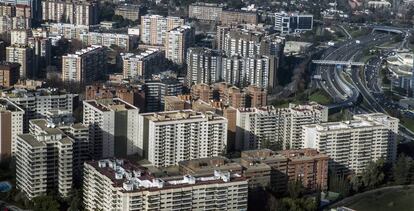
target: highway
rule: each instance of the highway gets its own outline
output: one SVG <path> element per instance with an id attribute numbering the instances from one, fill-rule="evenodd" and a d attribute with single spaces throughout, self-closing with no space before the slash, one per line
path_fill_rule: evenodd
<path id="1" fill-rule="evenodd" d="M 350 107 L 356 105 L 360 96 L 364 98 L 367 105 L 363 110 L 370 112 L 380 112 L 387 113 L 386 108 L 400 108 L 395 103 L 391 103 L 385 99 L 381 92 L 379 74 L 381 61 L 380 57 L 375 57 L 369 60 L 364 70 L 359 67 L 345 67 L 347 70 L 330 65 L 318 65 L 315 73 L 321 76 L 321 80 L 316 81 L 317 86 L 323 89 L 333 98 L 335 103 L 329 106 L 330 109 L 334 109 Z M 363 51 L 377 45 L 393 39 L 394 35 L 375 32 L 370 34 L 359 38 L 359 43 L 352 39 L 343 43 L 333 50 L 329 49 L 326 53 L 322 55 L 321 60 L 350 61 L 361 61 L 363 57 Z M 410 140 L 414 140 L 414 133 L 409 131 L 400 124 L 400 135 Z M 403 41 L 402 46 L 406 45 L 407 41 Z"/>

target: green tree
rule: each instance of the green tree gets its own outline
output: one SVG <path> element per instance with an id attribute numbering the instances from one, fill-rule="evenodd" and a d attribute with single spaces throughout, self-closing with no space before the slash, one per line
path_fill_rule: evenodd
<path id="1" fill-rule="evenodd" d="M 292 181 L 288 183 L 288 193 L 290 197 L 294 199 L 298 198 L 302 196 L 304 191 L 304 188 L 301 181 L 299 180 L 295 181 Z"/>
<path id="2" fill-rule="evenodd" d="M 382 184 L 383 184 L 385 176 L 383 169 L 384 167 L 384 161 L 385 160 L 381 159 L 376 162 L 372 162 L 368 164 L 368 165 L 362 174 L 362 182 L 365 187 L 369 189 L 373 189 L 377 187 Z"/>
<path id="3" fill-rule="evenodd" d="M 398 158 L 396 163 L 395 164 L 392 169 L 392 173 L 394 182 L 396 185 L 400 185 L 407 184 L 409 181 L 409 175 L 412 162 L 410 158 L 403 154 L 401 154 Z"/>
<path id="4" fill-rule="evenodd" d="M 46 211 L 44 210 L 51 211 L 59 211 L 60 205 L 52 196 L 41 196 L 33 198 L 33 210 L 36 211 Z"/>
<path id="5" fill-rule="evenodd" d="M 347 197 L 350 193 L 351 186 L 348 180 L 348 178 L 347 180 L 343 174 L 341 174 L 339 175 L 334 172 L 336 171 L 331 171 L 328 178 L 329 180 L 329 191 L 335 192 L 340 194 L 342 198 L 343 197 Z"/>

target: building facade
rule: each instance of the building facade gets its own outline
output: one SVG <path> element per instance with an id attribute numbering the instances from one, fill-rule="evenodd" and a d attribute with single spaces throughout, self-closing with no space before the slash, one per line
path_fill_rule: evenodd
<path id="1" fill-rule="evenodd" d="M 92 161 L 85 164 L 85 168 L 83 201 L 86 210 L 94 210 L 98 209 L 107 210 L 129 210 L 133 211 L 144 210 L 171 210 L 175 209 L 188 210 L 222 209 L 227 210 L 247 210 L 247 199 L 248 191 L 246 179 L 240 176 L 226 172 L 215 171 L 213 175 L 203 177 L 187 175 L 174 178 L 157 178 L 140 166 L 136 166 L 124 160 L 102 160 L 98 161 Z M 120 200 L 111 200 L 115 198 Z"/>
<path id="2" fill-rule="evenodd" d="M 157 46 L 161 46 L 165 44 L 166 33 L 171 30 L 180 26 L 184 25 L 184 19 L 177 17 L 165 17 L 157 15 L 146 15 L 141 17 L 141 27 L 140 34 L 141 42 L 145 44 L 153 45 Z"/>
<path id="3" fill-rule="evenodd" d="M 140 131 L 139 140 L 140 148 L 144 150 L 141 154 L 149 160 L 154 166 L 161 167 L 175 165 L 180 161 L 199 158 L 217 156 L 226 150 L 227 136 L 227 119 L 216 115 L 211 112 L 203 113 L 197 112 L 190 110 L 185 110 L 181 111 L 177 111 L 153 113 L 145 113 L 140 115 L 139 128 L 144 129 Z"/>
<path id="4" fill-rule="evenodd" d="M 92 46 L 78 51 L 73 54 L 68 54 L 62 57 L 62 80 L 82 83 L 90 83 L 95 81 L 102 73 L 102 71 L 105 71 L 106 63 L 106 51 L 104 47 L 100 46 Z"/>

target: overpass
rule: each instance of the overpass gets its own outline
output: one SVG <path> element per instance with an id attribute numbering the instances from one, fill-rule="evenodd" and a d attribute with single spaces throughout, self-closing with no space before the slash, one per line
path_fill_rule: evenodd
<path id="1" fill-rule="evenodd" d="M 392 33 L 403 34 L 405 30 L 398 28 L 394 27 L 380 26 L 376 26 L 378 27 L 374 27 L 372 31 L 374 32 L 377 31 L 389 32 Z"/>
<path id="2" fill-rule="evenodd" d="M 326 60 L 313 60 L 311 61 L 315 64 L 330 65 L 337 65 L 354 66 L 365 66 L 365 63 L 361 62 L 347 61 L 342 61 Z"/>

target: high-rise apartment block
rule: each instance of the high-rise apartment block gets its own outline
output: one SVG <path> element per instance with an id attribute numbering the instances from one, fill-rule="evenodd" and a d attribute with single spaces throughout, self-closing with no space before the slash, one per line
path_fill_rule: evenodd
<path id="1" fill-rule="evenodd" d="M 340 173 L 348 173 L 352 172 L 358 174 L 362 173 L 369 163 L 382 158 L 389 162 L 395 161 L 396 149 L 396 140 L 394 135 L 390 135 L 398 129 L 398 119 L 387 116 L 383 114 L 373 114 L 368 115 L 355 116 L 354 120 L 338 122 L 323 123 L 304 126 L 302 135 L 303 141 L 303 147 L 308 148 L 313 148 L 330 156 L 330 167 L 334 171 Z"/>
<path id="2" fill-rule="evenodd" d="M 96 159 L 114 157 L 124 157 L 128 155 L 133 155 L 139 152 L 138 147 L 138 130 L 141 129 L 138 125 L 138 117 L 139 109 L 132 105 L 120 99 L 116 98 L 114 99 L 90 100 L 83 102 L 83 124 L 90 127 L 89 128 L 92 157 Z"/>
<path id="3" fill-rule="evenodd" d="M 133 78 L 140 77 L 145 78 L 145 76 L 149 76 L 154 73 L 157 73 L 160 69 L 161 64 L 164 60 L 164 53 L 157 49 L 147 49 L 146 51 L 139 54 L 128 53 L 122 54 L 121 53 L 123 68 L 123 74 L 124 78 Z"/>
<path id="4" fill-rule="evenodd" d="M 90 32 L 86 32 L 88 33 L 83 33 L 79 35 L 81 40 L 83 44 L 87 46 L 90 45 L 99 45 L 107 47 L 113 47 L 113 45 L 117 46 L 128 51 L 132 49 L 136 42 L 136 37 L 131 35 L 114 33 L 110 33 Z"/>
<path id="5" fill-rule="evenodd" d="M 106 57 L 105 48 L 101 46 L 92 46 L 78 51 L 74 54 L 68 54 L 62 57 L 62 81 L 73 81 L 81 83 L 90 83 L 94 81 L 97 77 L 105 71 L 106 62 Z"/>
<path id="6" fill-rule="evenodd" d="M 27 47 L 19 45 L 11 45 L 13 46 L 6 47 L 6 61 L 8 62 L 12 62 L 20 64 L 20 78 L 31 78 L 36 76 L 37 75 L 33 72 L 36 68 L 33 66 L 33 62 L 34 56 L 32 48 Z"/>
<path id="7" fill-rule="evenodd" d="M 44 195 L 48 192 L 55 191 L 62 197 L 68 197 L 72 188 L 73 154 L 73 140 L 67 136 L 59 129 L 49 125 L 38 124 L 38 120 L 33 120 L 30 124 L 30 134 L 21 134 L 17 136 L 16 151 L 15 155 L 16 159 L 16 184 L 18 189 L 24 193 L 30 199 L 39 196 Z"/>
<path id="8" fill-rule="evenodd" d="M 211 84 L 223 79 L 222 74 L 222 70 L 223 66 L 222 61 L 223 56 L 221 51 L 211 49 L 207 48 L 196 47 L 187 49 L 187 81 L 189 88 L 193 84 L 205 83 L 206 84 Z"/>
<path id="9" fill-rule="evenodd" d="M 280 32 L 282 34 L 299 33 L 304 31 L 308 31 L 313 29 L 313 15 L 301 14 L 295 13 L 277 12 L 279 13 L 275 13 L 275 30 Z"/>
<path id="10" fill-rule="evenodd" d="M 98 3 L 91 1 L 79 1 L 73 0 L 75 1 L 70 0 L 66 1 L 51 0 L 41 1 L 42 7 L 42 21 L 48 21 L 65 23 L 69 23 L 77 25 L 93 25 L 98 23 Z"/>
<path id="11" fill-rule="evenodd" d="M 311 103 L 307 105 L 300 105 L 290 104 L 288 108 L 275 108 L 271 106 L 258 108 L 242 108 L 237 111 L 237 124 L 236 140 L 241 143 L 236 143 L 236 148 L 241 149 L 258 149 L 273 146 L 282 149 L 296 149 L 304 147 L 301 140 L 302 134 L 302 126 L 326 122 L 328 118 L 328 111 L 327 107 L 315 103 Z"/>
<path id="12" fill-rule="evenodd" d="M 15 103 L 25 110 L 24 121 L 24 131 L 28 133 L 29 120 L 33 119 L 37 119 L 46 117 L 47 112 L 53 109 L 68 110 L 73 112 L 74 104 L 76 104 L 75 98 L 77 98 L 78 94 L 72 94 L 61 91 L 54 89 L 50 88 L 48 89 L 39 89 L 33 90 L 19 89 L 15 89 L 2 92 L 2 97 L 4 97 Z"/>
<path id="13" fill-rule="evenodd" d="M 211 112 L 202 113 L 189 110 L 183 110 L 181 111 L 176 111 L 153 113 L 145 113 L 140 115 L 139 128 L 142 128 L 139 137 L 139 148 L 143 150 L 140 154 L 145 156 L 153 165 L 159 167 L 175 165 L 180 161 L 199 158 L 217 156 L 226 150 L 227 136 L 227 119 L 216 115 Z"/>
<path id="14" fill-rule="evenodd" d="M 43 26 L 49 34 L 51 36 L 60 36 L 67 39 L 79 39 L 80 41 L 80 35 L 83 34 L 87 34 L 92 27 L 88 26 L 70 24 L 66 23 L 49 23 L 47 24 L 42 24 L 42 28 Z"/>
<path id="15" fill-rule="evenodd" d="M 191 18 L 206 21 L 220 21 L 220 20 L 224 5 L 218 4 L 197 2 L 190 5 L 189 6 L 189 18 Z"/>
<path id="16" fill-rule="evenodd" d="M 164 43 L 165 49 L 165 57 L 173 62 L 177 64 L 182 64 L 186 62 L 187 50 L 188 48 L 194 44 L 194 30 L 191 26 L 185 25 L 184 25 L 171 30 L 166 33 L 165 44 Z"/>
<path id="17" fill-rule="evenodd" d="M 230 106 L 235 108 L 256 107 L 261 107 L 267 105 L 267 94 L 266 90 L 252 85 L 243 89 L 242 90 L 234 86 L 232 86 L 224 82 L 211 85 L 203 84 L 196 84 L 191 87 L 191 95 L 194 100 L 198 100 L 199 99 L 205 102 L 209 102 L 214 101 L 221 102 L 225 106 Z"/>
<path id="18" fill-rule="evenodd" d="M 24 110 L 14 103 L 4 98 L 0 98 L 0 157 L 0 161 L 4 159 L 10 158 L 12 156 L 16 153 L 16 145 L 17 135 L 23 133 L 23 120 Z"/>
<path id="19" fill-rule="evenodd" d="M 234 25 L 243 24 L 257 24 L 259 20 L 259 18 L 257 12 L 238 10 L 223 10 L 221 14 L 220 19 L 221 23 L 225 25 L 229 25 L 234 24 Z"/>
<path id="20" fill-rule="evenodd" d="M 117 15 L 121 16 L 125 19 L 131 20 L 134 21 L 139 20 L 139 19 L 141 15 L 142 9 L 143 8 L 139 5 L 123 4 L 125 5 L 121 5 L 115 9 L 115 15 Z"/>
<path id="21" fill-rule="evenodd" d="M 17 83 L 18 79 L 20 78 L 20 74 L 19 70 L 20 66 L 18 63 L 2 62 L 0 64 L 0 86 L 3 87 L 8 88 L 12 86 Z"/>
<path id="22" fill-rule="evenodd" d="M 123 160 L 102 160 L 98 161 L 90 161 L 85 164 L 85 171 L 83 191 L 83 202 L 86 210 L 110 210 L 114 209 L 119 210 L 141 211 L 154 210 L 205 210 L 209 209 L 220 210 L 247 210 L 247 201 L 248 193 L 247 180 L 239 175 L 228 172 L 215 171 L 214 173 L 207 176 L 193 176 L 189 175 L 174 177 L 156 177 L 146 169 Z M 119 200 L 112 200 L 115 198 Z"/>
<path id="23" fill-rule="evenodd" d="M 141 42 L 145 44 L 156 45 L 160 46 L 165 44 L 166 39 L 166 33 L 171 30 L 180 26 L 184 25 L 184 19 L 177 17 L 165 17 L 157 15 L 146 15 L 141 17 L 141 28 L 140 32 L 141 36 Z"/>
<path id="24" fill-rule="evenodd" d="M 122 100 L 139 108 L 141 112 L 145 110 L 145 93 L 141 86 L 137 85 L 138 86 L 132 85 L 124 84 L 122 85 L 112 85 L 114 86 L 106 85 L 94 85 L 86 86 L 85 96 L 85 100 L 94 100 L 118 98 Z"/>
<path id="25" fill-rule="evenodd" d="M 148 112 L 152 112 L 161 111 L 164 107 L 164 97 L 169 96 L 176 96 L 180 94 L 182 94 L 183 87 L 183 83 L 176 78 L 162 78 L 164 79 L 156 80 L 147 80 L 144 85 L 146 104 L 146 111 Z"/>
<path id="26" fill-rule="evenodd" d="M 287 189 L 288 182 L 293 182 L 297 181 L 301 182 L 305 190 L 315 191 L 318 190 L 326 190 L 328 186 L 328 163 L 329 157 L 325 154 L 319 153 L 315 150 L 311 149 L 289 150 L 274 152 L 268 149 L 257 150 L 243 151 L 241 154 L 241 158 L 240 162 L 245 169 L 243 175 L 249 179 L 249 184 L 254 187 L 256 183 L 260 184 L 258 179 L 262 178 L 262 182 L 266 182 L 265 178 L 269 178 L 267 184 L 277 192 L 284 193 Z"/>

